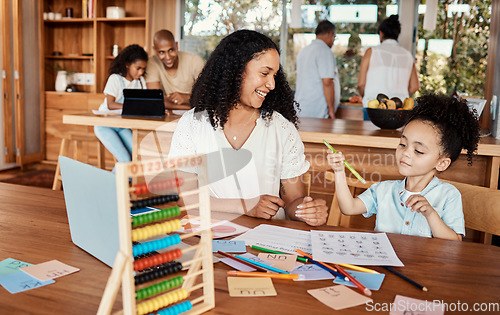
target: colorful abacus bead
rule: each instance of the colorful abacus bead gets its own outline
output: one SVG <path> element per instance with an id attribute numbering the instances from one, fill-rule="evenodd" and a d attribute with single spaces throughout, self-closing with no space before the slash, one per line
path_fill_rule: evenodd
<path id="1" fill-rule="evenodd" d="M 167 293 L 152 299 L 141 303 L 137 305 L 137 311 L 138 315 L 143 315 L 167 306 L 174 303 L 187 298 L 189 294 L 185 289 L 182 288 L 177 290 Z"/>
<path id="2" fill-rule="evenodd" d="M 181 224 L 180 220 L 172 220 L 169 221 L 140 228 L 132 230 L 132 241 L 139 241 L 150 238 L 150 237 L 158 235 L 170 233 L 181 228 L 182 224 Z"/>
<path id="3" fill-rule="evenodd" d="M 132 224 L 134 227 L 140 225 L 149 223 L 173 217 L 180 215 L 181 210 L 180 209 L 180 208 L 176 206 L 176 207 L 167 208 L 162 210 L 135 216 L 132 219 Z"/>
<path id="4" fill-rule="evenodd" d="M 158 250 L 166 248 L 180 243 L 181 241 L 180 236 L 177 234 L 169 236 L 156 240 L 143 243 L 135 245 L 133 245 L 133 256 L 136 257 L 148 253 Z"/>
<path id="5" fill-rule="evenodd" d="M 134 185 L 134 193 L 137 195 L 142 195 L 151 192 L 162 191 L 160 190 L 167 189 L 177 187 L 179 187 L 183 185 L 184 181 L 182 178 L 174 178 L 176 179 L 172 179 L 152 181 L 148 183 L 143 183 Z"/>
<path id="6" fill-rule="evenodd" d="M 133 210 L 147 207 L 148 206 L 152 206 L 156 205 L 163 204 L 173 201 L 178 201 L 179 197 L 176 193 L 171 195 L 166 195 L 160 196 L 144 199 L 138 200 L 134 200 L 131 202 L 132 204 L 131 210 Z"/>
<path id="7" fill-rule="evenodd" d="M 157 312 L 157 315 L 177 315 L 185 312 L 192 309 L 192 304 L 190 301 L 186 301 L 172 306 L 166 309 L 161 310 Z"/>
<path id="8" fill-rule="evenodd" d="M 180 249 L 174 249 L 174 250 L 159 254 L 154 255 L 134 261 L 133 265 L 135 271 L 140 271 L 150 267 L 163 264 L 172 261 L 181 257 L 182 253 Z"/>
<path id="9" fill-rule="evenodd" d="M 141 300 L 149 297 L 155 295 L 165 292 L 174 288 L 180 287 L 183 283 L 185 279 L 181 276 L 177 276 L 177 277 L 167 280 L 161 282 L 142 289 L 136 291 L 136 298 L 137 300 Z"/>
<path id="10" fill-rule="evenodd" d="M 159 266 L 155 270 L 142 273 L 134 277 L 135 285 L 137 285 L 151 281 L 169 275 L 179 272 L 182 268 L 182 264 L 178 262 L 171 262 L 166 264 Z"/>

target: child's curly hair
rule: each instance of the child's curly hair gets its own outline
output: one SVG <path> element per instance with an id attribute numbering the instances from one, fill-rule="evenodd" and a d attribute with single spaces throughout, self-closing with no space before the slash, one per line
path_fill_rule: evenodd
<path id="1" fill-rule="evenodd" d="M 279 53 L 277 45 L 268 37 L 255 31 L 247 30 L 239 30 L 227 36 L 222 40 L 211 54 L 193 87 L 190 102 L 191 107 L 197 112 L 206 110 L 211 124 L 215 128 L 219 126 L 223 127 L 227 120 L 229 111 L 235 107 L 240 99 L 240 90 L 243 76 L 247 63 L 266 51 L 275 50 Z M 297 126 L 298 119 L 297 115 L 298 103 L 294 101 L 294 95 L 286 79 L 285 74 L 281 66 L 275 76 L 275 89 L 268 93 L 260 109 L 263 117 L 266 121 L 270 120 L 275 110 Z"/>
<path id="2" fill-rule="evenodd" d="M 132 44 L 124 48 L 118 55 L 111 63 L 109 69 L 109 74 L 118 74 L 124 77 L 127 76 L 127 66 L 139 60 L 148 62 L 148 56 L 145 50 L 140 46 L 136 44 Z"/>
<path id="3" fill-rule="evenodd" d="M 438 131 L 441 137 L 440 144 L 443 152 L 442 153 L 450 158 L 452 163 L 459 157 L 462 148 L 467 151 L 467 156 L 468 164 L 472 165 L 472 157 L 478 146 L 480 127 L 477 118 L 477 112 L 474 110 L 470 110 L 465 99 L 457 98 L 444 95 L 429 94 L 420 97 L 416 99 L 416 105 L 411 116 L 408 121 L 418 120 L 430 122 Z"/>

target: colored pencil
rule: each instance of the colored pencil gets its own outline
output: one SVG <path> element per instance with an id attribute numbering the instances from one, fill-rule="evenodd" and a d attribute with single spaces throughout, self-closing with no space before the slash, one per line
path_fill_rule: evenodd
<path id="1" fill-rule="evenodd" d="M 346 167 L 351 171 L 354 176 L 364 184 L 366 184 L 366 180 L 355 170 L 350 166 L 346 160 L 343 161 L 343 162 Z M 331 150 L 335 153 L 338 153 L 327 141 L 323 139 L 324 144 Z"/>
<path id="2" fill-rule="evenodd" d="M 379 274 L 380 273 L 374 270 L 358 266 L 349 264 L 336 264 L 342 267 L 347 268 L 358 271 L 362 272 L 369 273 Z"/>
<path id="3" fill-rule="evenodd" d="M 322 262 L 317 261 L 313 259 L 310 255 L 300 250 L 296 249 L 297 252 L 302 255 L 306 257 L 307 260 L 329 272 L 345 280 L 345 281 L 349 281 L 350 280 L 343 275 L 338 272 L 338 270 Z"/>
<path id="4" fill-rule="evenodd" d="M 349 278 L 349 280 L 361 290 L 365 295 L 370 296 L 372 295 L 372 292 L 357 280 L 351 275 L 344 270 L 338 265 L 334 264 L 335 267 L 337 268 L 338 272 Z"/>
<path id="5" fill-rule="evenodd" d="M 400 277 L 408 282 L 412 284 L 423 291 L 428 292 L 428 289 L 411 279 L 395 270 L 390 267 L 386 266 L 382 266 L 382 267 L 396 275 Z"/>
<path id="6" fill-rule="evenodd" d="M 281 274 L 271 273 L 255 272 L 251 272 L 231 271 L 227 271 L 227 275 L 230 276 L 235 276 L 256 277 L 267 277 L 271 278 L 288 279 L 299 279 L 301 278 L 299 277 L 304 275 L 292 274 Z"/>
<path id="7" fill-rule="evenodd" d="M 337 272 L 348 278 L 350 282 L 351 282 L 362 291 L 365 295 L 370 296 L 372 295 L 371 291 L 362 284 L 351 275 L 344 270 L 339 266 L 335 264 L 333 264 Z M 302 255 L 308 258 L 313 259 L 312 256 L 298 249 L 296 249 L 297 252 Z M 318 262 L 321 264 L 329 268 L 332 268 L 326 264 L 322 262 Z"/>
<path id="8" fill-rule="evenodd" d="M 226 257 L 230 258 L 243 264 L 256 269 L 263 272 L 267 272 L 267 269 L 262 268 L 247 262 L 243 260 L 233 256 L 227 253 L 220 251 L 216 252 Z"/>
<path id="9" fill-rule="evenodd" d="M 259 262 L 237 255 L 234 256 L 245 261 L 251 264 L 253 264 L 262 268 L 268 269 L 268 270 L 283 274 L 289 274 L 289 272 L 263 264 Z"/>
<path id="10" fill-rule="evenodd" d="M 320 267 L 325 270 L 346 281 L 348 281 L 350 280 L 343 275 L 339 273 L 333 268 L 327 265 L 321 264 L 321 262 L 316 261 L 310 258 L 306 258 L 308 261 Z"/>
<path id="11" fill-rule="evenodd" d="M 250 247 L 261 251 L 266 252 L 277 254 L 284 254 L 288 255 L 288 253 L 286 253 L 269 249 L 253 245 Z M 297 260 L 305 262 L 307 262 L 307 259 L 303 257 L 297 256 Z"/>

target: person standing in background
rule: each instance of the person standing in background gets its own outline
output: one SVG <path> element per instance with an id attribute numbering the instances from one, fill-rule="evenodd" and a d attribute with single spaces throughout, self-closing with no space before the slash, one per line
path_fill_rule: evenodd
<path id="1" fill-rule="evenodd" d="M 301 111 L 298 116 L 305 117 L 328 118 L 334 119 L 336 110 L 340 104 L 340 85 L 337 67 L 335 57 L 331 50 L 336 36 L 336 29 L 335 25 L 325 19 L 319 23 L 315 31 L 316 37 L 308 46 L 303 48 L 299 53 L 297 59 L 297 74 L 295 99 L 300 105 Z"/>
<path id="2" fill-rule="evenodd" d="M 419 83 L 414 58 L 407 50 L 400 46 L 397 40 L 401 30 L 401 26 L 397 15 L 392 15 L 383 21 L 378 28 L 381 44 L 375 47 L 367 49 L 362 59 L 360 69 L 358 80 L 358 89 L 360 94 L 363 98 L 363 104 L 364 120 L 369 120 L 366 109 L 368 101 L 376 98 L 379 93 L 383 93 L 390 98 L 397 97 L 403 100 L 411 94 L 419 90 Z"/>
<path id="3" fill-rule="evenodd" d="M 185 105 L 185 109 L 189 109 L 189 102 L 192 86 L 203 68 L 204 62 L 202 58 L 194 54 L 178 50 L 178 44 L 170 31 L 166 30 L 161 30 L 155 33 L 153 41 L 153 48 L 156 54 L 150 60 L 148 64 L 146 80 L 148 89 L 163 89 L 166 96 L 166 108 L 172 108 L 172 105 Z"/>

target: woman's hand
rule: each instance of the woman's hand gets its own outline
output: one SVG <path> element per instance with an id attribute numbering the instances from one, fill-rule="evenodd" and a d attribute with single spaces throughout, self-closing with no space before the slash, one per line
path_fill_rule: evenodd
<path id="1" fill-rule="evenodd" d="M 276 214 L 280 207 L 285 207 L 285 202 L 280 198 L 275 196 L 269 195 L 261 195 L 259 200 L 257 203 L 250 211 L 246 212 L 246 215 L 259 218 L 270 219 Z"/>
<path id="2" fill-rule="evenodd" d="M 301 204 L 298 205 L 295 214 L 297 218 L 312 226 L 319 226 L 325 224 L 328 216 L 328 208 L 326 205 L 326 201 L 321 199 L 314 200 L 310 196 L 306 196 Z"/>

